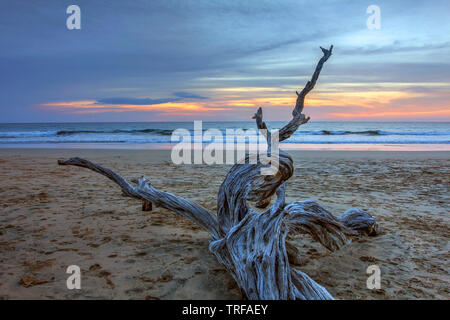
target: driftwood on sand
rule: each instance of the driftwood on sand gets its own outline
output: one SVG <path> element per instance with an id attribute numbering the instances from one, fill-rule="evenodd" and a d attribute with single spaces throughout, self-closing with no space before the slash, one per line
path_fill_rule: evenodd
<path id="1" fill-rule="evenodd" d="M 313 201 L 298 201 L 286 204 L 285 199 L 286 182 L 293 174 L 294 166 L 291 156 L 279 149 L 278 170 L 273 175 L 261 175 L 261 169 L 268 166 L 261 161 L 254 163 L 242 161 L 231 168 L 221 186 L 217 198 L 217 213 L 213 213 L 192 201 L 157 189 L 144 177 L 134 180 L 135 186 L 113 171 L 84 159 L 76 158 L 57 161 L 61 165 L 71 165 L 87 168 L 105 176 L 120 186 L 124 195 L 143 201 L 143 210 L 151 210 L 152 204 L 177 213 L 191 220 L 210 234 L 209 249 L 235 280 L 245 298 L 252 299 L 334 299 L 327 290 L 293 265 L 299 258 L 300 251 L 286 239 L 295 234 L 306 234 L 329 250 L 336 250 L 348 242 L 351 237 L 364 234 L 373 235 L 377 233 L 377 225 L 372 216 L 361 210 L 353 208 L 348 210 L 340 217 L 335 216 Z M 296 104 L 292 113 L 292 120 L 279 130 L 279 142 L 287 139 L 303 124 L 310 120 L 303 113 L 305 97 L 314 87 L 324 64 L 332 54 L 332 45 L 329 50 L 322 48 L 323 55 L 318 63 L 311 79 L 297 96 Z M 260 107 L 254 117 L 257 127 L 267 138 L 269 152 L 271 147 L 270 133 L 263 119 L 262 109 Z M 250 157 L 247 153 L 246 160 Z"/>

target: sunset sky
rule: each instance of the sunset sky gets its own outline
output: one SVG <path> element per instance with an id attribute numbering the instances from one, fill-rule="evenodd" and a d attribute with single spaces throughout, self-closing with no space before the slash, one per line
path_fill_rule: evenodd
<path id="1" fill-rule="evenodd" d="M 334 45 L 333 55 L 325 65 L 316 87 L 307 98 L 304 112 L 314 120 L 391 121 L 450 121 L 450 1 L 327 1 L 275 0 L 233 1 L 229 0 L 93 1 L 70 0 L 40 1 L 7 0 L 0 3 L 0 122 L 138 121 L 249 120 L 258 107 L 263 107 L 266 120 L 289 120 L 296 97 L 295 91 L 301 89 L 310 77 L 322 53 L 318 46 L 328 47 Z M 81 30 L 67 30 L 66 25 L 66 7 L 76 3 L 81 9 Z M 368 5 L 378 5 L 381 10 L 381 30 L 369 30 L 366 25 Z"/>

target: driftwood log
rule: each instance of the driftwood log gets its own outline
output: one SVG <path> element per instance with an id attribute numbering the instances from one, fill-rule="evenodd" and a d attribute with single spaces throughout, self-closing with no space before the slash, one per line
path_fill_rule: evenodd
<path id="1" fill-rule="evenodd" d="M 245 298 L 252 299 L 333 299 L 329 292 L 303 272 L 292 266 L 299 258 L 299 250 L 286 240 L 292 234 L 308 234 L 329 250 L 336 250 L 348 242 L 351 237 L 364 234 L 373 235 L 377 233 L 377 225 L 372 216 L 361 210 L 354 208 L 347 210 L 341 217 L 336 217 L 314 201 L 299 201 L 285 204 L 285 182 L 293 175 L 294 165 L 290 155 L 280 150 L 279 155 L 278 171 L 272 175 L 261 175 L 261 170 L 266 164 L 242 161 L 231 168 L 219 189 L 217 200 L 217 214 L 213 213 L 192 201 L 157 189 L 144 176 L 134 181 L 137 185 L 133 186 L 121 176 L 111 170 L 81 158 L 74 158 L 58 161 L 59 165 L 71 165 L 87 168 L 105 176 L 120 186 L 124 195 L 143 201 L 143 210 L 151 210 L 151 204 L 168 209 L 190 219 L 211 235 L 209 249 L 235 280 Z M 292 114 L 292 120 L 279 130 L 279 142 L 287 139 L 303 124 L 310 120 L 303 113 L 305 97 L 314 87 L 324 64 L 332 54 L 332 45 L 329 50 L 322 48 L 323 55 L 318 63 L 311 79 L 297 96 L 296 104 Z M 270 134 L 263 119 L 261 107 L 254 116 L 258 128 L 266 137 L 270 151 Z M 270 207 L 271 199 L 275 194 L 276 199 Z M 256 208 L 251 207 L 250 202 L 254 202 Z"/>

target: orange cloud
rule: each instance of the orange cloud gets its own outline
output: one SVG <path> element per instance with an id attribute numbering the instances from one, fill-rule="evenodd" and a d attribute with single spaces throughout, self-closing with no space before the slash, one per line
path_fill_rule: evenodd
<path id="1" fill-rule="evenodd" d="M 428 117 L 432 116 L 435 117 L 439 117 L 446 116 L 450 117 L 450 108 L 445 110 L 425 111 L 395 111 L 391 112 L 387 111 L 383 112 L 363 113 L 330 113 L 329 115 L 336 118 L 345 119 L 368 118 L 387 118 L 397 117 L 395 118 L 401 117 L 407 118 Z"/>
<path id="2" fill-rule="evenodd" d="M 60 102 L 56 102 L 40 104 L 40 106 L 55 108 L 65 108 L 63 107 L 72 108 L 87 108 L 95 106 L 95 100 L 83 100 L 81 101 L 74 101 Z"/>
<path id="3" fill-rule="evenodd" d="M 181 111 L 206 111 L 210 110 L 203 103 L 191 102 L 171 102 L 159 104 L 145 105 L 120 105 L 100 104 L 93 100 L 81 100 L 83 101 L 78 101 L 56 102 L 40 104 L 43 107 L 70 113 L 91 113 L 114 112 L 137 111 L 147 111 L 154 110 L 163 112 L 178 113 Z"/>
<path id="4" fill-rule="evenodd" d="M 330 91 L 311 92 L 306 99 L 305 106 L 305 112 L 317 119 L 333 119 L 384 118 L 415 118 L 450 117 L 449 95 L 446 90 L 415 90 L 409 90 L 402 86 L 391 89 L 382 86 L 376 90 L 371 87 L 363 86 L 357 89 L 344 86 L 326 90 Z M 67 113 L 93 113 L 139 111 L 155 111 L 164 116 L 216 116 L 220 119 L 222 113 L 242 109 L 246 112 L 251 108 L 263 107 L 269 110 L 284 109 L 287 113 L 274 111 L 276 115 L 289 117 L 296 100 L 296 95 L 291 90 L 271 88 L 250 88 L 246 92 L 242 87 L 236 88 L 216 88 L 217 96 L 205 101 L 182 101 L 143 105 L 125 104 L 102 104 L 94 100 L 69 101 L 45 103 L 39 106 Z M 232 94 L 223 96 L 224 92 Z M 236 116 L 242 116 L 242 112 Z"/>

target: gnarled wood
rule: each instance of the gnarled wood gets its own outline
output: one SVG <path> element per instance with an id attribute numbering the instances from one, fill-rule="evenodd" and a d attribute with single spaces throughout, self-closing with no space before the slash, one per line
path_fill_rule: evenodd
<path id="1" fill-rule="evenodd" d="M 286 241 L 291 234 L 307 234 L 330 250 L 336 250 L 349 241 L 349 237 L 365 234 L 374 235 L 377 231 L 377 225 L 372 216 L 361 210 L 353 208 L 347 211 L 340 217 L 336 217 L 314 201 L 298 201 L 285 205 L 286 182 L 293 174 L 293 161 L 289 154 L 280 150 L 277 161 L 278 169 L 274 175 L 262 175 L 260 170 L 266 166 L 263 154 L 256 163 L 251 163 L 249 154 L 230 169 L 221 186 L 217 198 L 217 216 L 194 202 L 157 189 L 144 177 L 134 180 L 138 185 L 134 187 L 118 174 L 90 161 L 78 158 L 57 161 L 61 165 L 71 165 L 88 168 L 107 177 L 120 186 L 124 195 L 168 209 L 188 218 L 200 226 L 211 235 L 209 248 L 234 279 L 245 296 L 250 299 L 333 299 L 328 291 L 300 270 L 295 269 L 290 263 L 299 263 L 299 250 Z M 279 131 L 280 141 L 287 139 L 303 124 L 310 119 L 302 113 L 306 95 L 314 88 L 322 68 L 331 55 L 333 46 L 328 50 L 322 48 L 323 56 L 319 61 L 311 79 L 297 97 L 296 104 L 292 113 L 293 119 Z M 262 110 L 260 107 L 254 116 L 258 128 L 268 141 L 268 157 L 271 151 L 271 133 L 263 120 Z M 268 208 L 264 210 L 255 210 L 248 202 L 255 202 L 257 208 Z M 277 200 L 269 207 L 271 197 L 276 194 Z"/>

